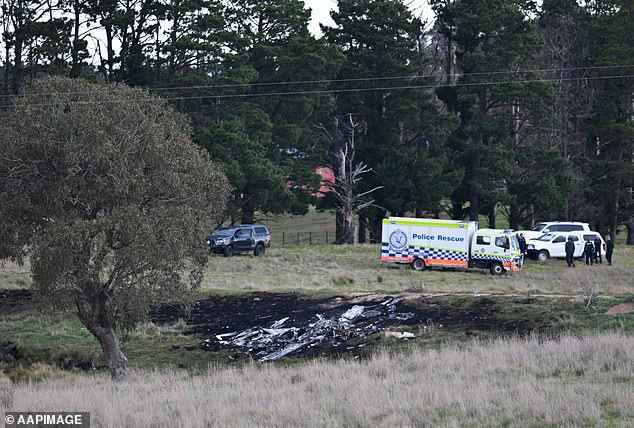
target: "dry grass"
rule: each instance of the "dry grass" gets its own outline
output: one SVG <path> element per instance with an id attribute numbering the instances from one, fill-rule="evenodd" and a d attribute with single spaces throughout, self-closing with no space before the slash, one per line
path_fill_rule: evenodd
<path id="1" fill-rule="evenodd" d="M 32 282 L 30 271 L 30 264 L 27 258 L 22 266 L 14 262 L 7 260 L 0 260 L 0 289 L 16 289 L 29 288 Z"/>
<path id="2" fill-rule="evenodd" d="M 130 383 L 122 385 L 112 383 L 102 376 L 81 376 L 71 379 L 51 379 L 32 384 L 12 384 L 0 378 L 0 411 L 50 410 L 91 411 L 93 426 L 217 426 L 221 427 L 350 426 L 571 426 L 633 426 L 634 419 L 634 338 L 616 333 L 604 334 L 579 338 L 570 336 L 544 341 L 535 338 L 498 340 L 490 343 L 472 343 L 435 350 L 412 349 L 405 353 L 383 352 L 366 361 L 316 361 L 290 366 L 270 364 L 227 368 L 211 368 L 206 374 L 193 377 L 183 372 L 135 372 Z"/>
<path id="3" fill-rule="evenodd" d="M 416 272 L 403 265 L 380 262 L 380 246 L 368 244 L 352 246 L 318 245 L 308 246 L 272 246 L 263 258 L 245 255 L 228 258 L 212 255 L 201 288 L 230 291 L 309 292 L 383 292 L 392 293 L 415 292 L 421 293 L 546 294 L 585 295 L 589 289 L 603 295 L 634 295 L 632 276 L 634 270 L 634 248 L 620 245 L 616 248 L 613 266 L 602 265 L 588 266 L 580 262 L 575 269 L 568 269 L 563 260 L 553 259 L 544 264 L 528 259 L 522 272 L 493 277 L 485 270 L 450 270 L 434 269 L 430 271 Z M 31 283 L 28 261 L 22 266 L 6 261 L 0 264 L 0 289 L 28 288 Z"/>
<path id="4" fill-rule="evenodd" d="M 309 244 L 309 237 L 312 237 L 312 243 L 326 244 L 334 242 L 335 236 L 335 214 L 328 211 L 318 212 L 312 206 L 306 215 L 278 215 L 263 219 L 261 220 L 266 223 L 272 236 L 273 245 L 280 246 L 284 241 L 286 245 L 294 245 L 299 237 L 300 243 Z"/>
<path id="5" fill-rule="evenodd" d="M 492 277 L 486 270 L 471 270 L 467 271 L 434 269 L 430 271 L 416 272 L 403 265 L 388 264 L 380 261 L 380 248 L 375 245 L 337 246 L 324 245 L 320 246 L 289 246 L 281 248 L 272 247 L 261 259 L 248 254 L 231 258 L 212 256 L 203 283 L 203 288 L 215 289 L 282 292 L 280 291 L 323 291 L 339 293 L 343 291 L 400 293 L 410 291 L 425 293 L 563 294 L 568 295 L 583 295 L 588 288 L 595 288 L 599 294 L 616 295 L 631 295 L 634 291 L 631 275 L 634 270 L 634 249 L 623 246 L 617 248 L 613 267 L 605 264 L 590 266 L 578 262 L 576 268 L 567 268 L 564 261 L 554 259 L 544 263 L 528 260 L 523 271 L 518 273 L 508 273 L 500 277 Z"/>

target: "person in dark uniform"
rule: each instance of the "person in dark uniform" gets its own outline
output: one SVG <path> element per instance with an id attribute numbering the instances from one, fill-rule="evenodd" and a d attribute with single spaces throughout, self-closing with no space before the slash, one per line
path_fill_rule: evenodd
<path id="1" fill-rule="evenodd" d="M 569 236 L 567 241 L 565 245 L 565 248 L 566 260 L 568 267 L 575 267 L 574 260 L 574 254 L 575 246 L 571 236 Z"/>
<path id="2" fill-rule="evenodd" d="M 520 233 L 518 237 L 518 241 L 521 253 L 524 257 L 525 259 L 527 252 L 527 244 L 525 239 L 522 233 Z"/>
<path id="3" fill-rule="evenodd" d="M 601 256 L 602 250 L 602 243 L 599 235 L 597 235 L 594 241 L 594 252 L 595 250 L 594 259 L 596 263 L 598 263 L 602 264 L 602 254 Z"/>
<path id="4" fill-rule="evenodd" d="M 614 241 L 612 240 L 611 239 L 610 235 L 606 235 L 605 239 L 606 245 L 606 252 L 605 256 L 609 266 L 613 265 L 612 264 L 612 256 L 614 248 Z"/>
<path id="5" fill-rule="evenodd" d="M 586 241 L 584 248 L 585 259 L 587 265 L 593 265 L 594 251 L 594 246 L 590 238 L 589 237 Z"/>

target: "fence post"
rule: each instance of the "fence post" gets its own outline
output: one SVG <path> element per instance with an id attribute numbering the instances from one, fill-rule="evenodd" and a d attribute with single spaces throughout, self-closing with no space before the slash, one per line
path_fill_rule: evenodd
<path id="1" fill-rule="evenodd" d="M 310 231 L 309 234 L 309 245 L 312 245 L 312 231 Z"/>
<path id="2" fill-rule="evenodd" d="M 328 237 L 328 231 L 325 232 L 326 240 L 326 244 L 330 243 L 329 242 Z"/>
<path id="3" fill-rule="evenodd" d="M 282 245 L 286 244 L 285 243 L 285 232 L 282 232 Z"/>
<path id="4" fill-rule="evenodd" d="M 300 241 L 300 234 L 298 231 L 297 236 L 297 245 L 299 245 Z"/>

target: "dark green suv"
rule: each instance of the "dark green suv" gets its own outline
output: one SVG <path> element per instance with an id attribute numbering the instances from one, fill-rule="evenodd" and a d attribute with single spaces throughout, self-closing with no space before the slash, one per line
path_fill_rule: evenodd
<path id="1" fill-rule="evenodd" d="M 271 243 L 271 236 L 266 226 L 260 225 L 246 224 L 242 225 L 222 227 L 211 234 L 207 239 L 208 248 L 211 253 L 223 254 L 226 258 L 236 254 L 251 252 L 256 256 L 264 255 L 266 248 L 270 247 Z"/>

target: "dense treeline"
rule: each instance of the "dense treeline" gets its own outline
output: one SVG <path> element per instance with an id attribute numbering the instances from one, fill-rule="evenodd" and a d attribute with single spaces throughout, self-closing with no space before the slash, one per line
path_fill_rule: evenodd
<path id="1" fill-rule="evenodd" d="M 494 227 L 498 215 L 506 216 L 512 228 L 526 227 L 536 220 L 568 219 L 590 222 L 595 229 L 614 235 L 619 226 L 626 227 L 628 244 L 634 244 L 634 2 L 630 0 L 593 0 L 579 4 L 572 0 L 544 0 L 539 7 L 529 0 L 430 0 L 435 15 L 433 23 L 424 23 L 400 0 L 339 0 L 333 28 L 323 28 L 323 37 L 317 38 L 308 32 L 310 14 L 301 0 L 87 0 L 0 0 L 1 104 L 7 109 L 10 95 L 19 95 L 33 80 L 50 75 L 81 77 L 104 82 L 123 82 L 161 94 L 192 121 L 194 140 L 222 165 L 234 189 L 227 216 L 235 221 L 252 222 L 256 213 L 304 213 L 311 202 L 310 189 L 318 187 L 317 165 L 333 165 L 336 177 L 347 177 L 355 192 L 361 225 L 375 239 L 385 213 L 476 219 L 483 214 Z M 347 176 L 341 165 L 364 166 L 366 173 L 362 176 Z M 341 200 L 325 197 L 319 205 L 339 204 Z M 356 157 L 337 164 L 335 153 Z"/>

